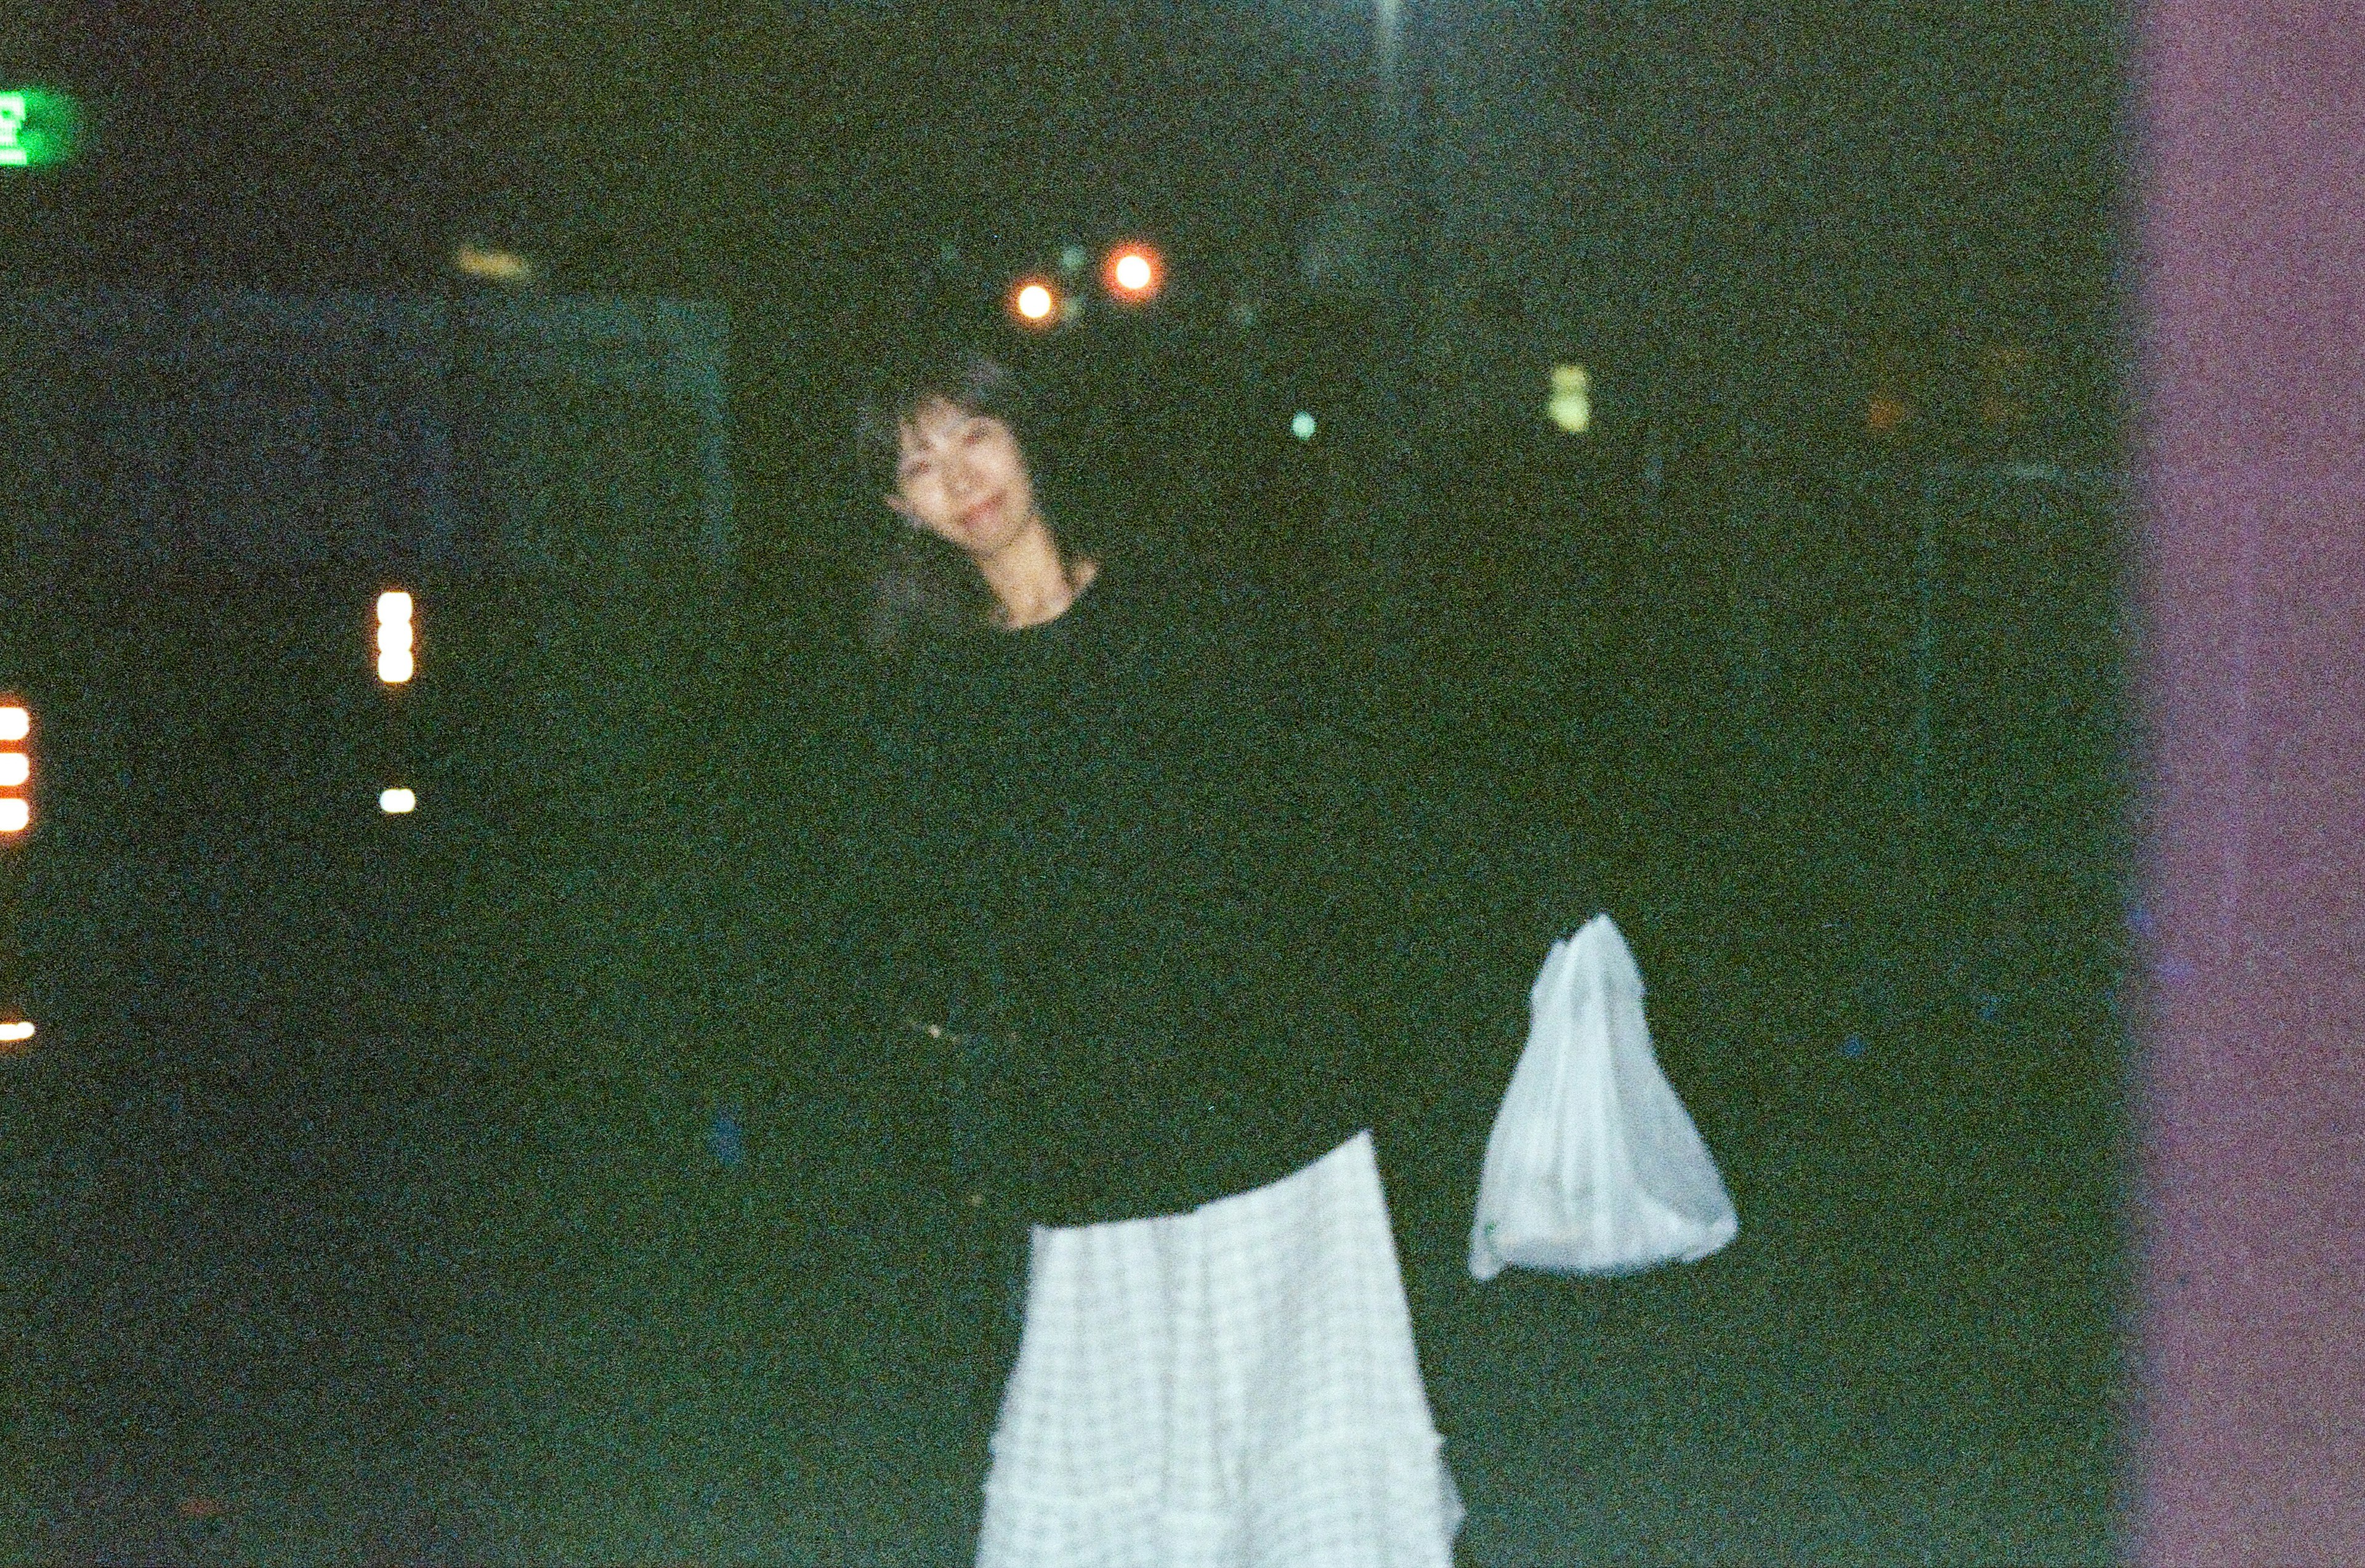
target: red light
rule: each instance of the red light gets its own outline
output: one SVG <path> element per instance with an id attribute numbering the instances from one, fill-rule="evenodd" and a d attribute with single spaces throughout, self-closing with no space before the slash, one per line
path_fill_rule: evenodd
<path id="1" fill-rule="evenodd" d="M 1156 250 L 1147 244 L 1135 242 L 1118 246 L 1110 252 L 1104 263 L 1103 276 L 1105 288 L 1112 297 L 1123 303 L 1140 304 L 1155 297 L 1163 285 L 1163 264 Z"/>

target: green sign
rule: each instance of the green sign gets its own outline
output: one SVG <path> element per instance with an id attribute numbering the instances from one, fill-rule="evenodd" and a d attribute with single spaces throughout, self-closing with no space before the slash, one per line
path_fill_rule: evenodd
<path id="1" fill-rule="evenodd" d="M 39 167 L 67 162 L 73 156 L 78 138 L 80 115 L 75 100 L 66 95 L 37 88 L 0 88 L 0 169 Z"/>

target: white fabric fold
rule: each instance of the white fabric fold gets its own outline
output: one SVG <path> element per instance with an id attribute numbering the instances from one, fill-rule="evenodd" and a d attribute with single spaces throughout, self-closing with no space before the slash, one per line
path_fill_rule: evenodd
<path id="1" fill-rule="evenodd" d="M 1177 1215 L 1036 1232 L 1026 1323 L 994 1441 L 978 1563 L 992 1568 L 1447 1568 L 1462 1514 L 1425 1394 L 1370 1135 L 1366 1132 L 1283 1181 Z"/>

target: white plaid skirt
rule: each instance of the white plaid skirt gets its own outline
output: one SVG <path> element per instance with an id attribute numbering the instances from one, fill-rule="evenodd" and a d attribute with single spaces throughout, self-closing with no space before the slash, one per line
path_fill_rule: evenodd
<path id="1" fill-rule="evenodd" d="M 1291 1177 L 1181 1215 L 1034 1232 L 1025 1327 L 992 1443 L 978 1562 L 980 1568 L 1448 1568 L 1463 1513 L 1426 1398 L 1371 1138 L 1366 1131 Z"/>

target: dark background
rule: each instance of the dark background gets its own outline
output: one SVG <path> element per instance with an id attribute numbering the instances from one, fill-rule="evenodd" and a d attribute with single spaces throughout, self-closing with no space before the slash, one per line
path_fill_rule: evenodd
<path id="1" fill-rule="evenodd" d="M 22 993 L 43 1019 L 40 1049 L 5 1063 L 7 1416 L 0 1552 L 80 1561 L 957 1561 L 981 1466 L 942 1441 L 941 1364 L 965 1326 L 909 1317 L 897 1162 L 842 1112 L 873 1042 L 832 1036 L 813 967 L 829 941 L 810 895 L 848 832 L 834 772 L 853 683 L 847 551 L 869 524 L 843 466 L 843 390 L 880 344 L 926 322 L 970 321 L 1099 409 L 1156 544 L 1268 595 L 1361 776 L 1340 831 L 1361 1017 L 1402 1065 L 1378 1132 L 1433 1401 L 1470 1508 L 1465 1560 L 2092 1562 L 2113 1555 L 2122 1413 L 2123 948 L 2132 917 L 2113 190 L 2120 39 L 2111 13 L 2057 5 L 1877 14 L 1599 5 L 1412 12 L 1390 140 L 1364 16 L 1318 7 L 26 7 L 6 71 L 75 91 L 93 121 L 75 166 L 0 185 L 0 272 L 17 290 L 486 295 L 451 267 L 462 241 L 527 253 L 539 301 L 655 295 L 727 307 L 737 551 L 726 577 L 646 622 L 677 682 L 644 769 L 589 767 L 552 671 L 600 643 L 591 587 L 527 591 L 493 566 L 421 589 L 434 642 L 398 726 L 355 657 L 380 567 L 73 565 L 20 551 L 0 606 L 0 674 L 43 713 L 43 829 L 12 861 Z M 1661 1056 L 1725 1170 L 1744 1229 L 1718 1260 L 1626 1282 L 1470 1281 L 1462 1267 L 1479 1154 L 1548 943 L 1608 908 L 1642 958 Z M 1013 275 L 1137 234 L 1161 245 L 1173 284 L 1153 309 L 1026 342 L 998 314 Z M 1544 370 L 1565 358 L 1595 372 L 1598 426 L 1574 439 L 1541 420 Z M 594 419 L 548 426 L 549 490 L 594 491 Z M 428 810 L 398 830 L 367 810 L 370 785 L 396 759 L 429 769 Z"/>
<path id="2" fill-rule="evenodd" d="M 1595 461 L 1620 466 L 1745 431 L 1765 451 L 1860 445 L 1868 398 L 1887 393 L 1913 410 L 1894 445 L 2007 445 L 2107 465 L 2115 431 L 2117 22 L 2108 7 L 2040 4 L 1891 12 L 1601 5 L 1409 7 L 1396 81 L 1409 131 L 1384 140 L 1370 14 L 1292 1 L 1266 6 L 435 6 L 398 19 L 364 6 L 160 7 L 40 2 L 11 30 L 11 70 L 69 86 L 91 105 L 92 151 L 71 172 L 10 183 L 5 265 L 22 283 L 222 283 L 282 291 L 448 288 L 459 241 L 518 248 L 555 291 L 659 295 L 729 305 L 737 344 L 738 447 L 755 560 L 828 558 L 837 503 L 813 504 L 811 475 L 840 444 L 831 394 L 915 311 L 988 316 L 1019 271 L 1046 266 L 1062 245 L 1146 236 L 1170 252 L 1174 286 L 1154 328 L 1156 395 L 1121 385 L 1126 401 L 1167 409 L 1176 389 L 1213 385 L 1238 416 L 1241 384 L 1313 395 L 1326 415 L 1370 379 L 1409 379 L 1432 468 L 1505 465 L 1538 432 L 1541 364 L 1564 356 L 1593 369 L 1607 427 Z M 1306 255 L 1367 230 L 1395 184 L 1408 185 L 1411 303 L 1375 298 L 1354 280 L 1396 281 L 1381 262 L 1314 274 Z M 1525 358 L 1474 429 L 1443 413 L 1506 342 Z M 1063 365 L 1097 364 L 1126 350 L 1106 315 L 1060 345 Z M 1426 351 L 1407 376 L 1370 327 L 1400 305 Z M 1256 330 L 1224 330 L 1242 300 L 1262 306 Z M 2016 417 L 1981 420 L 1983 398 L 2022 405 Z M 1250 442 L 1286 445 L 1260 418 Z"/>

